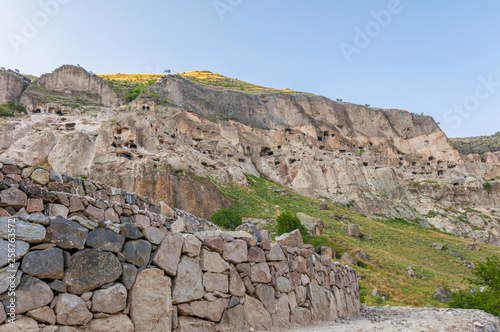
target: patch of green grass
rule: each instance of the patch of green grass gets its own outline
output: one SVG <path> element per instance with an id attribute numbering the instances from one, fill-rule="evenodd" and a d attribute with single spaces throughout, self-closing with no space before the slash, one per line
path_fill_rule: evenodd
<path id="1" fill-rule="evenodd" d="M 242 219 L 240 215 L 236 211 L 229 209 L 219 209 L 211 216 L 211 221 L 218 226 L 230 230 L 234 230 L 242 224 Z"/>
<path id="2" fill-rule="evenodd" d="M 115 92 L 124 97 L 127 102 L 131 102 L 137 98 L 145 88 L 155 83 L 155 81 L 153 80 L 146 82 L 139 82 L 120 80 L 110 80 L 106 79 L 107 82 Z"/>
<path id="3" fill-rule="evenodd" d="M 12 117 L 26 114 L 26 111 L 23 105 L 17 105 L 12 102 L 8 102 L 8 103 L 0 105 L 0 117 Z"/>
<path id="4" fill-rule="evenodd" d="M 428 218 L 433 218 L 437 216 L 439 214 L 433 210 L 429 210 L 426 216 Z"/>
<path id="5" fill-rule="evenodd" d="M 31 81 L 32 82 L 33 82 L 39 78 L 39 77 L 27 74 L 21 74 L 24 76 L 30 79 Z"/>

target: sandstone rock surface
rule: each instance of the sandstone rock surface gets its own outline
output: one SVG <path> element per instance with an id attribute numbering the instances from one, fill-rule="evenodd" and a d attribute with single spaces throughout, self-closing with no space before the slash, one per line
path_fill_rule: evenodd
<path id="1" fill-rule="evenodd" d="M 130 296 L 131 308 L 130 315 L 136 331 L 141 331 L 162 332 L 171 330 L 172 310 L 171 287 L 171 281 L 169 277 L 165 276 L 163 270 L 155 268 L 147 268 L 139 273 L 135 284 L 131 291 Z"/>

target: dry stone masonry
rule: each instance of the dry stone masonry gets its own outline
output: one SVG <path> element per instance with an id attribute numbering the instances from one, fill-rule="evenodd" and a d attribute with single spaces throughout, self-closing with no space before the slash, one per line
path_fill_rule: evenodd
<path id="1" fill-rule="evenodd" d="M 180 210 L 173 209 L 163 203 L 84 179 L 71 177 L 43 168 L 1 159 L 0 167 L 0 331 L 46 332 L 107 331 L 127 332 L 138 331 L 202 331 L 266 329 L 294 324 L 307 325 L 312 321 L 330 320 L 360 314 L 358 277 L 356 271 L 325 256 L 317 255 L 311 246 L 304 245 L 298 231 L 282 235 L 273 243 L 248 232 L 223 232 L 211 223 Z M 7 259 L 11 243 L 15 244 L 14 262 Z M 8 229 L 15 229 L 15 242 L 8 241 L 12 238 Z M 14 313 L 16 324 L 8 323 Z M 15 219 L 15 228 L 8 226 Z M 15 306 L 10 305 L 15 298 Z"/>

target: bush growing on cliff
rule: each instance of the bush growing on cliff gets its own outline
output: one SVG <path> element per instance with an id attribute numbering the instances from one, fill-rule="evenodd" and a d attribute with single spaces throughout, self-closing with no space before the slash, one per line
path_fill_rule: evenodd
<path id="1" fill-rule="evenodd" d="M 130 102 L 134 100 L 139 96 L 141 89 L 139 88 L 134 88 L 130 94 L 125 95 L 125 100 L 128 102 Z"/>
<path id="2" fill-rule="evenodd" d="M 303 237 L 306 233 L 307 233 L 304 227 L 296 216 L 292 214 L 284 212 L 283 212 L 276 218 L 277 226 L 277 234 L 280 235 L 286 233 L 288 233 L 296 229 L 299 229 Z"/>
<path id="3" fill-rule="evenodd" d="M 236 211 L 229 209 L 220 209 L 214 213 L 211 218 L 211 221 L 218 226 L 229 230 L 233 230 L 242 224 L 242 219 L 240 215 Z"/>
<path id="4" fill-rule="evenodd" d="M 493 188 L 492 187 L 491 183 L 487 181 L 487 183 L 486 181 L 483 185 L 484 189 L 488 192 L 491 192 Z"/>
<path id="5" fill-rule="evenodd" d="M 16 115 L 17 114 L 22 113 L 26 113 L 25 107 L 21 105 L 17 105 L 12 102 L 8 102 L 7 104 L 0 105 L 0 116 L 5 117 L 11 117 Z"/>
<path id="6" fill-rule="evenodd" d="M 496 316 L 500 316 L 500 259 L 497 257 L 489 257 L 485 263 L 479 263 L 475 270 L 472 271 L 475 277 L 474 279 L 469 279 L 469 281 L 478 286 L 485 286 L 485 288 L 482 292 L 480 291 L 469 292 L 461 290 L 451 295 L 452 299 L 448 304 L 449 306 L 454 308 L 475 309 L 483 310 Z"/>

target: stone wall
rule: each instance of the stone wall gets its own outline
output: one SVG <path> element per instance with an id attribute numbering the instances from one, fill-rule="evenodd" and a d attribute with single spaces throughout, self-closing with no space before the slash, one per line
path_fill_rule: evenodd
<path id="1" fill-rule="evenodd" d="M 314 253 L 312 246 L 303 245 L 299 231 L 278 237 L 273 244 L 252 227 L 248 227 L 249 232 L 222 232 L 213 224 L 161 203 L 87 180 L 72 178 L 40 167 L 18 164 L 8 160 L 0 161 L 0 331 L 53 331 L 214 331 L 223 329 L 245 331 L 251 328 L 264 329 L 292 324 L 308 325 L 310 321 L 327 320 L 357 315 L 360 309 L 357 271 Z M 15 311 L 15 325 L 8 322 Z"/>

